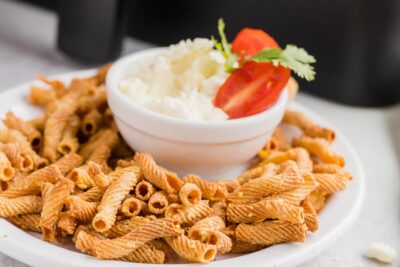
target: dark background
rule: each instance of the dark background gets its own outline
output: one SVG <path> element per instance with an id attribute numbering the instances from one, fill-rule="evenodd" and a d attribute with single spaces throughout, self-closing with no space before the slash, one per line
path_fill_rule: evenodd
<path id="1" fill-rule="evenodd" d="M 308 0 L 302 1 L 284 0 L 276 1 L 254 0 L 197 0 L 128 0 L 130 5 L 124 5 L 124 9 L 129 14 L 125 32 L 131 36 L 160 45 L 166 45 L 177 42 L 182 39 L 198 37 L 209 37 L 216 34 L 218 17 L 223 17 L 227 25 L 226 32 L 230 41 L 242 27 L 262 28 L 272 35 L 282 46 L 292 43 L 304 48 L 317 58 L 317 79 L 311 83 L 300 81 L 301 88 L 311 93 L 336 101 L 348 104 L 367 106 L 381 106 L 400 102 L 400 1 L 392 0 L 375 1 L 371 0 Z M 85 12 L 80 19 L 97 18 L 103 23 L 108 21 L 96 10 L 100 2 L 121 3 L 126 0 L 59 0 L 73 2 L 83 6 L 86 2 L 89 10 L 80 9 Z M 65 12 L 66 8 L 59 8 L 68 2 L 59 2 L 52 0 L 28 0 L 24 1 L 56 11 Z"/>

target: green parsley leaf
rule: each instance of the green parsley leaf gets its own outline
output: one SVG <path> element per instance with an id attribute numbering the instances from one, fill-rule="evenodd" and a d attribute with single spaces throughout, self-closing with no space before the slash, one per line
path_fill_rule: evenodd
<path id="1" fill-rule="evenodd" d="M 264 49 L 254 56 L 246 59 L 247 60 L 251 60 L 257 62 L 270 62 L 276 66 L 280 64 L 285 67 L 290 68 L 294 72 L 300 77 L 310 81 L 314 80 L 316 75 L 314 67 L 311 64 L 316 62 L 315 58 L 307 53 L 303 48 L 299 48 L 294 45 L 287 45 L 283 50 L 280 48 L 270 48 Z"/>
<path id="2" fill-rule="evenodd" d="M 218 30 L 221 41 L 216 40 L 213 36 L 211 38 L 214 43 L 215 48 L 219 51 L 220 51 L 224 58 L 225 58 L 225 62 L 224 67 L 226 72 L 231 73 L 236 69 L 234 65 L 237 65 L 238 57 L 236 54 L 232 53 L 230 44 L 229 43 L 224 32 L 225 27 L 225 23 L 221 17 L 218 21 Z"/>

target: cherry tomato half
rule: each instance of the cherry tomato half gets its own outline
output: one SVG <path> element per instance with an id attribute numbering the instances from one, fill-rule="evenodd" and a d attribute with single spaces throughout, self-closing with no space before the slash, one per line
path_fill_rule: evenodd
<path id="1" fill-rule="evenodd" d="M 268 34 L 262 30 L 247 28 L 245 28 L 238 33 L 232 43 L 232 51 L 238 54 L 242 58 L 245 56 L 253 56 L 265 48 L 275 48 L 279 47 L 278 43 Z"/>
<path id="2" fill-rule="evenodd" d="M 276 67 L 269 63 L 257 63 L 253 61 L 247 61 L 243 66 L 232 73 L 232 74 L 219 89 L 214 100 L 214 105 L 222 109 L 232 119 L 253 115 L 264 111 L 276 102 L 288 80 L 290 76 L 290 69 L 280 66 Z"/>

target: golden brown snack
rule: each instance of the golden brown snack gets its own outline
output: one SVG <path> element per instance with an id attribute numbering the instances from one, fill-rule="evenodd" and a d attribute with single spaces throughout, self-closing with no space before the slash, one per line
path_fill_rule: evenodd
<path id="1" fill-rule="evenodd" d="M 155 190 L 152 184 L 144 180 L 138 183 L 135 188 L 135 196 L 139 199 L 144 201 L 148 200 L 155 191 Z"/>
<path id="2" fill-rule="evenodd" d="M 0 129 L 0 143 L 3 143 L 8 145 L 10 144 L 19 146 L 23 152 L 27 154 L 30 157 L 34 164 L 33 168 L 41 168 L 47 165 L 48 163 L 47 159 L 40 157 L 32 148 L 28 140 L 21 132 L 11 129 L 7 128 L 9 129 Z M 31 171 L 33 169 L 27 169 L 27 171 Z"/>
<path id="3" fill-rule="evenodd" d="M 92 183 L 98 187 L 101 188 L 107 188 L 111 182 L 112 178 L 111 177 L 104 174 L 102 170 L 102 166 L 92 161 L 88 161 L 86 168 L 86 173 L 89 177 Z"/>
<path id="4" fill-rule="evenodd" d="M 296 164 L 292 161 L 288 161 L 286 166 L 281 173 L 270 176 L 269 173 L 262 173 L 260 177 L 249 181 L 245 183 L 239 188 L 232 193 L 228 195 L 228 201 L 232 203 L 238 204 L 242 204 L 253 203 L 260 200 L 268 195 L 275 194 L 291 190 L 299 186 L 304 181 L 302 177 Z"/>
<path id="5" fill-rule="evenodd" d="M 249 253 L 257 251 L 261 249 L 265 248 L 265 246 L 258 244 L 252 244 L 252 243 L 235 240 L 233 240 L 232 249 L 231 247 L 230 253 L 237 254 Z"/>
<path id="6" fill-rule="evenodd" d="M 42 198 L 38 196 L 28 195 L 30 196 L 23 196 L 15 198 L 10 199 L 2 197 L 0 197 L 0 217 L 6 218 L 26 214 L 35 213 L 39 213 L 42 209 Z"/>
<path id="7" fill-rule="evenodd" d="M 277 198 L 284 199 L 290 203 L 294 205 L 298 205 L 299 206 L 302 201 L 316 188 L 318 184 L 313 175 L 311 174 L 304 174 L 303 177 L 304 177 L 304 181 L 297 187 L 291 190 L 284 192 L 271 195 L 270 198 Z"/>
<path id="8" fill-rule="evenodd" d="M 348 180 L 345 174 L 337 173 L 338 174 L 319 173 L 315 173 L 314 176 L 318 184 L 318 188 L 323 191 L 329 194 L 344 190 L 346 186 Z"/>
<path id="9" fill-rule="evenodd" d="M 40 147 L 42 140 L 42 134 L 35 128 L 30 124 L 29 123 L 22 120 L 17 117 L 12 112 L 8 112 L 7 111 L 6 116 L 3 120 L 3 122 L 8 128 L 16 130 L 20 132 L 26 136 L 33 149 L 37 149 Z"/>
<path id="10" fill-rule="evenodd" d="M 251 204 L 229 204 L 227 210 L 227 218 L 228 222 L 235 223 L 249 223 L 261 221 L 265 219 L 277 219 L 293 223 L 304 223 L 304 212 L 302 208 L 295 205 L 291 204 L 287 201 L 283 199 L 272 199 L 266 198 L 258 202 Z"/>
<path id="11" fill-rule="evenodd" d="M 82 157 L 75 153 L 70 153 L 66 155 L 65 155 L 55 162 L 54 163 L 53 165 L 57 166 L 62 174 L 63 175 L 67 175 L 71 172 L 70 171 L 79 166 L 83 163 L 83 161 Z"/>
<path id="12" fill-rule="evenodd" d="M 114 122 L 114 117 L 111 109 L 109 108 L 108 108 L 104 111 L 103 116 L 105 122 L 108 126 L 112 126 L 112 125 Z"/>
<path id="13" fill-rule="evenodd" d="M 62 212 L 57 223 L 57 227 L 63 237 L 65 237 L 68 235 L 73 235 L 78 224 L 78 223 L 75 218 L 70 215 L 70 214 L 66 212 Z"/>
<path id="14" fill-rule="evenodd" d="M 95 181 L 92 178 L 89 174 L 87 169 L 87 165 L 83 165 L 79 167 L 73 169 L 68 177 L 70 179 L 75 183 L 76 187 L 77 187 L 84 190 L 92 187 L 96 185 Z"/>
<path id="15" fill-rule="evenodd" d="M 188 237 L 192 239 L 201 241 L 202 242 L 206 242 L 207 238 L 208 238 L 207 234 L 210 232 L 219 231 L 226 227 L 225 222 L 221 217 L 215 216 L 211 216 L 203 219 L 197 222 L 192 226 L 189 229 L 188 233 Z"/>
<path id="16" fill-rule="evenodd" d="M 303 131 L 305 136 L 306 135 L 314 138 L 318 137 L 326 139 L 329 143 L 332 143 L 335 139 L 335 132 L 332 130 L 328 128 L 324 128 L 319 126 L 319 125 L 314 124 L 310 119 L 306 117 L 303 113 L 291 110 L 286 110 L 283 119 L 283 123 L 291 124 L 299 128 Z"/>
<path id="17" fill-rule="evenodd" d="M 95 163 L 101 166 L 101 170 L 107 173 L 110 172 L 110 169 L 107 162 L 109 158 L 111 155 L 111 148 L 104 144 L 101 144 L 96 148 L 90 156 L 88 160 L 88 162 L 90 161 Z"/>
<path id="18" fill-rule="evenodd" d="M 263 172 L 264 171 L 264 167 L 263 166 L 259 166 L 259 167 L 252 168 L 246 171 L 236 178 L 241 185 L 249 181 L 250 180 L 260 177 L 260 176 Z"/>
<path id="19" fill-rule="evenodd" d="M 121 205 L 120 210 L 123 215 L 129 218 L 132 217 L 133 217 L 139 214 L 142 208 L 142 202 L 139 200 L 133 197 L 127 197 L 129 198 L 125 199 Z"/>
<path id="20" fill-rule="evenodd" d="M 14 198 L 18 198 L 16 197 L 38 194 L 40 191 L 40 187 L 43 182 L 55 183 L 59 180 L 62 175 L 58 167 L 54 165 L 49 166 L 31 173 L 27 176 L 16 186 L 8 189 L 0 194 L 1 197 Z"/>
<path id="21" fill-rule="evenodd" d="M 165 238 L 166 241 L 171 247 L 180 257 L 189 261 L 194 262 L 205 263 L 213 261 L 217 253 L 217 249 L 215 245 L 208 244 L 202 243 L 197 240 L 193 240 L 182 234 L 174 237 Z"/>
<path id="22" fill-rule="evenodd" d="M 98 231 L 102 233 L 110 229 L 115 222 L 118 209 L 123 200 L 128 193 L 132 190 L 141 174 L 139 168 L 134 166 L 132 167 L 122 168 L 116 171 L 118 173 L 115 178 L 111 183 L 109 187 L 105 191 L 100 204 L 98 208 L 98 212 L 95 216 L 92 222 L 93 227 Z"/>
<path id="23" fill-rule="evenodd" d="M 292 224 L 287 222 L 275 221 L 265 221 L 254 225 L 244 224 L 239 224 L 236 230 L 236 236 L 237 240 L 265 246 L 281 243 L 290 242 L 304 242 L 306 237 L 307 229 L 306 224 Z"/>
<path id="24" fill-rule="evenodd" d="M 352 178 L 352 174 L 344 169 L 338 165 L 334 164 L 327 164 L 321 163 L 323 164 L 317 164 L 313 166 L 313 172 L 316 173 L 324 173 L 337 174 L 337 173 L 344 174 L 350 181 Z"/>
<path id="25" fill-rule="evenodd" d="M 224 220 L 225 222 L 226 220 L 226 216 L 227 204 L 225 200 L 221 201 L 219 201 L 212 204 L 213 215 L 218 216 Z"/>
<path id="26" fill-rule="evenodd" d="M 93 153 L 100 145 L 104 145 L 108 147 L 111 150 L 118 144 L 119 140 L 118 134 L 113 131 L 109 129 L 102 129 L 92 136 L 88 142 L 84 144 L 80 147 L 79 153 L 85 160 L 89 158 Z"/>
<path id="27" fill-rule="evenodd" d="M 134 159 L 139 165 L 142 169 L 145 177 L 149 182 L 164 190 L 168 193 L 173 193 L 179 191 L 180 187 L 182 186 L 182 182 L 179 178 L 175 173 L 169 172 L 163 168 L 157 165 L 151 155 L 147 153 L 139 153 L 137 152 L 134 157 Z"/>
<path id="28" fill-rule="evenodd" d="M 107 102 L 107 94 L 105 88 L 100 87 L 93 91 L 93 94 L 87 94 L 80 97 L 79 101 L 79 105 L 78 112 L 82 114 L 89 112 L 90 110 L 97 109 L 103 109 Z"/>
<path id="29" fill-rule="evenodd" d="M 111 239 L 123 236 L 127 234 L 131 231 L 136 228 L 141 224 L 150 222 L 152 220 L 156 219 L 156 217 L 148 216 L 144 217 L 140 216 L 136 216 L 131 218 L 123 220 L 118 221 L 113 225 L 111 229 L 103 233 L 104 236 Z"/>
<path id="30" fill-rule="evenodd" d="M 293 145 L 297 147 L 302 147 L 309 151 L 310 153 L 311 154 L 316 156 L 324 162 L 327 163 L 331 163 L 336 164 L 342 167 L 343 167 L 345 163 L 343 157 L 339 155 L 334 153 L 331 148 L 329 142 L 322 138 L 312 138 L 307 136 L 303 136 L 293 140 Z"/>
<path id="31" fill-rule="evenodd" d="M 160 191 L 153 194 L 148 201 L 148 209 L 151 213 L 158 214 L 163 214 L 167 208 L 169 203 L 166 195 L 165 192 Z"/>
<path id="32" fill-rule="evenodd" d="M 11 163 L 13 167 L 20 171 L 25 172 L 29 172 L 29 171 L 34 169 L 34 162 L 31 156 L 21 146 L 15 143 L 7 144 L 1 144 L 0 142 L 0 151 L 3 152 Z"/>
<path id="33" fill-rule="evenodd" d="M 57 96 L 59 97 L 65 94 L 66 92 L 66 87 L 64 83 L 58 80 L 53 80 L 43 76 L 40 75 L 36 77 L 36 78 L 46 84 L 51 87 L 52 90 L 56 92 Z"/>
<path id="34" fill-rule="evenodd" d="M 190 225 L 206 217 L 210 216 L 214 211 L 210 208 L 208 200 L 203 200 L 192 206 L 186 206 L 175 203 L 168 206 L 165 212 L 165 217 L 179 222 L 184 225 Z"/>
<path id="35" fill-rule="evenodd" d="M 13 178 L 15 174 L 15 170 L 8 158 L 1 150 L 0 152 L 0 180 L 5 181 L 5 182 L 9 181 Z"/>
<path id="36" fill-rule="evenodd" d="M 240 184 L 238 180 L 237 179 L 234 179 L 230 180 L 224 180 L 218 181 L 218 183 L 223 184 L 226 188 L 229 194 L 230 193 L 234 191 L 240 187 Z"/>
<path id="37" fill-rule="evenodd" d="M 279 164 L 286 162 L 284 161 L 292 160 L 296 162 L 301 172 L 312 172 L 313 164 L 313 163 L 307 150 L 303 148 L 299 147 L 300 148 L 295 148 L 284 151 L 274 151 L 270 153 L 269 154 L 259 165 L 263 166 L 270 163 Z"/>
<path id="38" fill-rule="evenodd" d="M 225 199 L 228 194 L 228 191 L 225 184 L 221 183 L 208 181 L 198 176 L 193 174 L 188 174 L 190 175 L 186 175 L 183 179 L 186 183 L 191 183 L 196 184 L 201 191 L 204 198 L 208 200 L 217 201 Z"/>
<path id="39" fill-rule="evenodd" d="M 41 214 L 40 226 L 43 232 L 42 239 L 53 243 L 56 239 L 56 229 L 58 221 L 60 218 L 62 209 L 65 201 L 68 196 L 72 193 L 74 188 L 74 184 L 69 180 L 65 178 L 61 178 L 55 185 L 48 183 L 44 183 L 42 186 L 42 192 L 43 206 Z"/>
<path id="40" fill-rule="evenodd" d="M 70 153 L 76 153 L 78 150 L 80 145 L 77 136 L 81 123 L 79 116 L 75 115 L 73 115 L 69 120 L 63 132 L 61 140 L 57 147 L 58 152 L 64 155 Z"/>
<path id="41" fill-rule="evenodd" d="M 177 254 L 182 258 L 194 262 L 211 262 L 217 253 L 249 253 L 278 243 L 304 241 L 306 234 L 319 230 L 318 213 L 332 194 L 343 189 L 352 178 L 351 174 L 343 169 L 344 161 L 341 156 L 334 153 L 328 140 L 333 139 L 327 130 L 314 124 L 300 114 L 287 112 L 285 120 L 303 130 L 304 136 L 295 139 L 293 148 L 285 138 L 282 128 L 278 127 L 254 161 L 254 166 L 234 180 L 207 181 L 196 175 L 188 175 L 182 181 L 177 174 L 158 165 L 150 154 L 138 152 L 133 158 L 133 152 L 120 137 L 111 111 L 106 102 L 106 91 L 102 85 L 108 65 L 94 76 L 84 79 L 74 79 L 68 87 L 56 80 L 38 78 L 49 86 L 50 90 L 32 89 L 30 98 L 35 104 L 44 106 L 45 115 L 25 123 L 10 113 L 5 118 L 7 129 L 0 129 L 0 215 L 21 228 L 42 233 L 43 239 L 52 242 L 63 237 L 72 239 L 78 249 L 97 258 L 158 264 L 167 262 Z M 34 149 L 30 140 L 31 132 L 44 133 L 45 149 Z M 2 170 L 11 166 L 15 173 L 6 177 Z M 42 152 L 51 159 L 52 164 L 42 157 L 37 154 Z M 71 103 L 72 99 L 76 100 L 72 108 L 65 103 Z M 80 119 L 84 119 L 84 126 L 80 126 Z M 46 95 L 41 97 L 38 92 Z"/>
<path id="42" fill-rule="evenodd" d="M 200 200 L 201 200 L 202 196 L 201 192 L 197 185 L 192 183 L 185 183 L 181 188 L 179 192 L 179 197 L 183 205 L 190 206 L 196 205 Z"/>
<path id="43" fill-rule="evenodd" d="M 69 215 L 83 222 L 91 222 L 97 212 L 97 208 L 99 204 L 98 202 L 92 202 L 86 201 L 81 198 L 78 196 L 70 196 L 66 199 L 65 203 L 68 208 L 68 211 Z"/>
<path id="44" fill-rule="evenodd" d="M 103 195 L 105 191 L 105 188 L 100 188 L 96 186 L 93 187 L 82 193 L 78 194 L 78 197 L 85 201 L 96 202 L 101 200 Z"/>
<path id="45" fill-rule="evenodd" d="M 316 212 L 319 212 L 324 206 L 328 196 L 327 193 L 317 188 L 318 189 L 316 189 L 310 193 L 310 194 L 306 199 L 307 201 L 308 199 L 314 208 L 315 208 Z"/>
<path id="46" fill-rule="evenodd" d="M 45 125 L 44 134 L 44 139 L 43 156 L 47 158 L 52 162 L 56 161 L 58 157 L 58 153 L 57 149 L 58 145 L 62 139 L 63 132 L 66 127 L 68 122 L 73 115 L 76 111 L 78 107 L 78 103 L 79 95 L 72 93 L 65 96 L 57 102 L 54 111 L 48 118 Z"/>
<path id="47" fill-rule="evenodd" d="M 103 171 L 109 171 L 107 161 L 111 153 L 110 149 L 104 145 L 100 145 L 94 150 L 92 154 L 89 158 L 87 163 L 72 170 L 69 176 L 70 179 L 73 180 L 77 187 L 81 189 L 87 189 L 92 187 L 96 185 L 103 188 L 107 187 L 111 181 L 110 178 L 104 175 Z M 102 178 L 106 180 L 99 180 L 98 179 L 96 183 L 96 178 Z M 102 177 L 96 177 L 100 175 Z"/>
<path id="48" fill-rule="evenodd" d="M 147 244 L 144 245 L 134 250 L 129 254 L 119 259 L 125 261 L 142 263 L 157 264 L 163 264 L 165 261 L 165 253 L 151 245 Z"/>
<path id="49" fill-rule="evenodd" d="M 31 231 L 41 233 L 41 229 L 39 225 L 40 221 L 40 214 L 36 214 L 32 213 L 33 214 L 25 214 L 7 218 L 7 220 L 18 227 L 27 231 Z"/>
<path id="50" fill-rule="evenodd" d="M 310 232 L 315 232 L 318 230 L 319 226 L 318 216 L 317 212 L 314 207 L 310 201 L 306 199 L 306 200 L 303 201 L 302 206 L 304 210 L 305 218 L 305 223 L 307 227 Z"/>
<path id="51" fill-rule="evenodd" d="M 231 249 L 233 244 L 232 239 L 220 231 L 209 231 L 206 236 L 205 243 L 208 244 L 215 245 L 218 253 L 223 254 L 228 253 Z"/>
<path id="52" fill-rule="evenodd" d="M 98 129 L 100 125 L 102 119 L 102 115 L 100 113 L 97 109 L 93 109 L 84 116 L 82 123 L 82 132 L 86 135 L 93 135 Z"/>
<path id="53" fill-rule="evenodd" d="M 44 106 L 56 100 L 57 99 L 57 95 L 55 91 L 38 87 L 36 86 L 31 86 L 29 95 L 28 100 L 29 103 L 33 105 Z"/>
<path id="54" fill-rule="evenodd" d="M 43 114 L 42 116 L 31 119 L 26 122 L 30 124 L 30 125 L 36 129 L 41 132 L 43 132 L 45 125 L 46 118 Z"/>
<path id="55" fill-rule="evenodd" d="M 183 231 L 176 224 L 169 220 L 165 219 L 156 219 L 148 222 L 141 223 L 140 225 L 125 235 L 114 239 L 110 239 L 96 240 L 94 243 L 94 253 L 98 259 L 117 259 L 127 255 L 139 247 L 156 238 L 174 236 L 178 235 Z M 79 250 L 78 244 L 80 240 L 84 239 L 82 235 L 83 232 L 78 233 L 76 245 Z"/>

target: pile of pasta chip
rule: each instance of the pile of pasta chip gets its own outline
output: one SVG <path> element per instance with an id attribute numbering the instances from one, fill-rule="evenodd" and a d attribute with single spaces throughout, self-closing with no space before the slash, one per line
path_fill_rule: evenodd
<path id="1" fill-rule="evenodd" d="M 173 262 L 177 257 L 192 262 L 206 263 L 214 260 L 217 254 L 234 253 L 248 253 L 281 243 L 305 241 L 307 234 L 318 230 L 318 213 L 332 194 L 345 188 L 348 181 L 352 178 L 351 174 L 343 169 L 345 160 L 330 148 L 336 134 L 332 130 L 318 126 L 301 113 L 287 110 L 282 122 L 301 129 L 302 135 L 289 141 L 279 126 L 259 154 L 255 165 L 235 179 L 213 182 L 193 174 L 180 178 L 177 174 L 158 165 L 150 154 L 131 151 L 119 135 L 110 110 L 107 105 L 104 79 L 109 66 L 104 66 L 95 76 L 83 79 L 75 79 L 67 86 L 59 81 L 38 77 L 48 88 L 31 87 L 29 103 L 44 107 L 44 116 L 26 122 L 8 111 L 3 121 L 7 128 L 0 129 L 0 215 L 22 229 L 41 233 L 44 241 L 56 242 L 69 237 L 80 251 L 100 259 L 109 259 L 147 263 L 160 263 Z"/>

